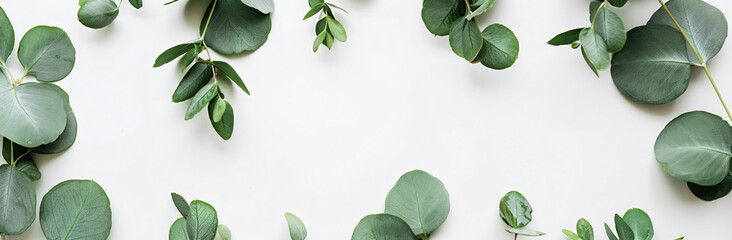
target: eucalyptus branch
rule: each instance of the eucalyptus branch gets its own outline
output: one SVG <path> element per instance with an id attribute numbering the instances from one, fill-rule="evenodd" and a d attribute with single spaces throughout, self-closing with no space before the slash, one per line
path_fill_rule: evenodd
<path id="1" fill-rule="evenodd" d="M 205 24 L 204 29 L 202 33 L 201 38 L 202 45 L 208 57 L 208 61 L 212 62 L 213 61 L 208 47 L 205 42 L 205 38 L 212 16 L 217 4 L 218 0 L 214 0 L 209 15 Z M 218 83 L 216 76 L 216 70 L 214 64 L 210 64 L 213 73 L 213 79 L 215 83 Z M 219 92 L 220 94 L 220 89 Z"/>

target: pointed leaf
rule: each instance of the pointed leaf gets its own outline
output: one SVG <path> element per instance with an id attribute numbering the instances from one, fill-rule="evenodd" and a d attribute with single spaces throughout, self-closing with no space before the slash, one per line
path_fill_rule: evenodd
<path id="1" fill-rule="evenodd" d="M 548 44 L 556 46 L 567 45 L 573 44 L 575 42 L 579 40 L 579 35 L 583 28 L 576 28 L 578 29 L 573 29 L 559 34 L 553 38 L 549 41 L 548 40 Z"/>
<path id="2" fill-rule="evenodd" d="M 617 214 L 616 213 L 614 220 L 615 220 L 616 230 L 618 234 L 619 239 L 622 240 L 634 240 L 634 235 L 633 231 L 623 219 Z"/>
<path id="3" fill-rule="evenodd" d="M 6 62 L 13 49 L 15 41 L 15 35 L 14 30 L 10 21 L 3 8 L 0 6 L 0 61 Z"/>
<path id="4" fill-rule="evenodd" d="M 190 104 L 186 112 L 185 120 L 190 120 L 199 112 L 217 95 L 218 91 L 218 84 L 213 81 L 206 85 L 198 91 L 192 99 Z"/>
<path id="5" fill-rule="evenodd" d="M 291 213 L 285 213 L 285 217 L 288 223 L 290 235 L 292 240 L 305 240 L 307 236 L 307 231 L 305 226 L 303 222 L 295 215 Z"/>
<path id="6" fill-rule="evenodd" d="M 227 63 L 222 61 L 214 61 L 213 63 L 216 68 L 221 71 L 231 80 L 238 86 L 246 93 L 250 96 L 250 93 L 248 89 L 244 83 L 242 79 L 233 67 Z"/>
<path id="7" fill-rule="evenodd" d="M 312 7 L 306 14 L 303 18 L 303 20 L 309 19 L 311 17 L 315 15 L 321 11 L 322 11 L 323 7 L 324 4 L 320 3 Z"/>
<path id="8" fill-rule="evenodd" d="M 507 232 L 523 236 L 542 236 L 547 234 L 545 233 L 531 229 L 523 228 L 518 229 L 514 228 L 508 228 L 504 230 L 508 231 Z"/>
<path id="9" fill-rule="evenodd" d="M 190 207 L 187 201 L 180 195 L 176 193 L 171 193 L 171 196 L 175 206 L 179 212 L 183 217 L 183 218 L 187 218 L 190 212 Z"/>
<path id="10" fill-rule="evenodd" d="M 584 28 L 580 34 L 580 40 L 582 44 L 582 49 L 590 63 L 593 66 L 598 70 L 603 70 L 607 69 L 610 65 L 610 57 L 604 40 L 599 36 L 598 36 L 593 28 Z"/>
<path id="11" fill-rule="evenodd" d="M 562 233 L 563 233 L 569 238 L 573 240 L 578 240 L 580 239 L 578 235 L 575 233 L 571 231 L 566 229 L 562 229 Z"/>
<path id="12" fill-rule="evenodd" d="M 325 3 L 329 6 L 337 9 L 342 11 L 346 13 L 348 13 L 348 11 L 343 8 L 331 3 Z"/>
<path id="13" fill-rule="evenodd" d="M 138 9 L 142 8 L 143 4 L 142 0 L 129 0 L 130 4 L 137 9 Z"/>
<path id="14" fill-rule="evenodd" d="M 181 102 L 186 100 L 192 97 L 205 86 L 210 82 L 213 77 L 213 70 L 211 65 L 203 62 L 199 62 L 194 64 L 184 76 L 175 91 L 172 97 L 172 102 Z"/>
<path id="15" fill-rule="evenodd" d="M 196 46 L 197 42 L 191 42 L 189 43 L 180 44 L 168 49 L 158 56 L 154 64 L 153 68 L 159 67 L 170 62 L 193 49 Z"/>
<path id="16" fill-rule="evenodd" d="M 607 223 L 604 224 L 606 232 L 606 233 L 609 239 L 610 240 L 618 240 L 618 239 L 615 235 L 612 230 Z"/>
<path id="17" fill-rule="evenodd" d="M 217 133 L 222 139 L 226 140 L 230 139 L 233 133 L 234 123 L 234 116 L 233 109 L 230 103 L 226 102 L 226 107 L 224 112 L 220 121 L 216 122 L 214 121 L 213 116 L 214 106 L 212 106 L 213 102 L 209 104 L 208 110 L 210 122 L 211 122 L 213 127 Z"/>
<path id="18" fill-rule="evenodd" d="M 327 24 L 330 31 L 336 40 L 343 42 L 346 42 L 347 38 L 347 37 L 345 29 L 339 21 L 332 17 L 328 16 L 329 17 L 326 17 Z"/>

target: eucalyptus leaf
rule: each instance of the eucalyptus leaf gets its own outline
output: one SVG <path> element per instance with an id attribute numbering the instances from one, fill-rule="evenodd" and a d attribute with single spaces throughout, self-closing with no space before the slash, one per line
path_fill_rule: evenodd
<path id="1" fill-rule="evenodd" d="M 217 230 L 219 237 L 220 235 L 221 240 L 231 240 L 231 232 L 229 228 L 225 225 L 221 224 L 220 223 Z"/>
<path id="2" fill-rule="evenodd" d="M 216 234 L 218 224 L 218 220 L 216 210 L 209 204 L 199 200 L 194 200 L 190 205 L 190 215 L 186 218 L 187 224 L 186 223 L 187 228 L 188 238 L 191 240 L 213 240 Z"/>
<path id="3" fill-rule="evenodd" d="M 74 143 L 76 139 L 77 133 L 77 122 L 76 117 L 70 105 L 69 96 L 64 90 L 59 87 L 55 85 L 51 85 L 61 97 L 62 97 L 67 116 L 66 126 L 61 134 L 57 139 L 50 143 L 33 148 L 31 151 L 35 153 L 48 154 L 55 154 L 60 153 L 70 148 Z"/>
<path id="4" fill-rule="evenodd" d="M 513 65 L 517 60 L 519 52 L 519 41 L 511 30 L 505 26 L 500 24 L 494 24 L 485 28 L 482 33 L 482 37 L 487 44 L 486 49 L 486 55 L 482 58 L 481 63 L 485 66 L 496 70 L 505 69 Z"/>
<path id="5" fill-rule="evenodd" d="M 66 33 L 61 28 L 46 26 L 36 26 L 28 31 L 20 41 L 18 53 L 18 58 L 26 70 L 28 75 L 35 76 L 38 81 L 57 81 L 66 77 L 72 71 L 75 61 L 75 49 Z"/>
<path id="6" fill-rule="evenodd" d="M 619 239 L 624 240 L 633 240 L 635 239 L 633 231 L 627 223 L 617 214 L 615 214 L 614 220 L 615 222 L 616 230 L 618 234 Z"/>
<path id="7" fill-rule="evenodd" d="M 184 54 L 181 58 L 178 65 L 182 72 L 185 72 L 192 63 L 198 59 L 200 52 L 198 52 L 196 48 L 192 49 L 191 49 Z"/>
<path id="8" fill-rule="evenodd" d="M 529 224 L 532 219 L 532 215 L 533 210 L 527 199 L 520 193 L 515 191 L 511 191 L 504 196 L 501 200 L 499 204 L 499 214 L 501 218 L 505 223 L 513 228 L 521 228 Z"/>
<path id="9" fill-rule="evenodd" d="M 221 98 L 217 98 L 211 102 L 214 102 L 214 107 L 213 111 L 211 115 L 211 118 L 214 123 L 216 123 L 220 122 L 224 114 L 228 102 Z"/>
<path id="10" fill-rule="evenodd" d="M 9 165 L 5 164 L 0 167 L 0 179 L 4 179 L 0 183 L 0 192 L 4 193 L 0 195 L 0 232 L 9 235 L 18 235 L 26 231 L 31 224 L 35 220 L 36 212 L 36 195 L 34 187 L 30 180 L 27 176 Z"/>
<path id="11" fill-rule="evenodd" d="M 701 0 L 670 0 L 666 5 L 671 13 L 684 31 L 692 45 L 696 47 L 701 57 L 705 62 L 714 57 L 720 50 L 724 44 L 728 33 L 728 24 L 726 19 L 721 11 L 715 7 Z M 676 25 L 669 16 L 665 9 L 661 7 L 652 16 L 647 25 L 665 25 L 677 29 Z M 689 61 L 696 63 L 700 63 L 696 55 L 688 44 L 685 44 Z"/>
<path id="12" fill-rule="evenodd" d="M 193 50 L 198 42 L 190 42 L 188 43 L 180 44 L 168 49 L 158 56 L 154 63 L 153 67 L 159 67 L 172 61 L 173 60 L 190 51 Z"/>
<path id="13" fill-rule="evenodd" d="M 187 222 L 185 218 L 184 217 L 180 217 L 172 224 L 170 229 L 169 232 L 169 240 L 189 240 L 187 233 L 187 225 L 186 227 Z"/>
<path id="14" fill-rule="evenodd" d="M 348 13 L 348 11 L 343 8 L 336 5 L 332 3 L 327 3 L 325 4 L 331 7 L 335 8 L 342 11 L 346 13 Z"/>
<path id="15" fill-rule="evenodd" d="M 467 7 L 463 0 L 423 0 L 423 7 L 421 13 L 423 21 L 430 32 L 436 35 L 441 36 L 449 34 L 454 23 L 465 16 L 466 9 Z"/>
<path id="16" fill-rule="evenodd" d="M 483 43 L 483 38 L 476 22 L 475 19 L 471 20 L 467 20 L 466 18 L 461 18 L 455 22 L 449 36 L 450 45 L 454 53 L 470 62 L 474 60 L 478 54 Z"/>
<path id="17" fill-rule="evenodd" d="M 303 222 L 295 215 L 291 213 L 285 213 L 285 217 L 287 221 L 291 238 L 293 240 L 305 240 L 307 236 L 307 231 L 305 226 Z"/>
<path id="18" fill-rule="evenodd" d="M 255 50 L 262 46 L 266 41 L 271 30 L 271 18 L 269 14 L 265 14 L 259 11 L 242 3 L 242 0 L 220 0 L 216 1 L 212 1 L 205 13 L 201 23 L 200 30 L 202 34 L 205 28 L 208 17 L 212 10 L 213 4 L 216 3 L 216 7 L 213 10 L 214 14 L 210 17 L 210 22 L 204 36 L 207 46 L 222 54 L 232 54 Z"/>
<path id="19" fill-rule="evenodd" d="M 482 1 L 481 5 L 476 9 L 469 14 L 466 18 L 468 19 L 472 19 L 486 12 L 491 8 L 493 7 L 493 5 L 498 1 L 496 0 L 485 0 L 487 1 Z"/>
<path id="20" fill-rule="evenodd" d="M 607 69 L 610 65 L 610 57 L 608 51 L 607 46 L 604 40 L 597 34 L 593 28 L 584 28 L 581 32 L 579 37 L 582 44 L 582 50 L 589 62 L 595 69 L 600 71 Z"/>
<path id="21" fill-rule="evenodd" d="M 704 186 L 712 186 L 718 184 L 729 175 L 732 140 L 732 130 L 729 124 L 720 117 L 710 113 L 701 111 L 694 111 L 685 113 L 671 121 L 658 136 L 654 147 L 656 159 L 661 165 L 666 173 L 680 180 Z"/>
<path id="22" fill-rule="evenodd" d="M 336 40 L 343 42 L 347 41 L 347 37 L 345 29 L 339 21 L 332 17 L 328 16 L 326 19 L 328 27 Z"/>
<path id="23" fill-rule="evenodd" d="M 274 11 L 274 1 L 272 0 L 241 0 L 241 2 L 250 7 L 258 10 L 262 13 L 264 14 L 268 14 Z"/>
<path id="24" fill-rule="evenodd" d="M 449 195 L 443 183 L 438 179 L 426 172 L 419 170 L 413 170 L 402 175 L 387 196 L 385 204 L 385 213 L 393 215 L 402 219 L 411 227 L 411 231 L 416 235 L 427 235 L 431 233 L 441 226 L 446 219 L 450 210 Z"/>
<path id="25" fill-rule="evenodd" d="M 599 73 L 598 70 L 595 65 L 591 61 L 588 57 L 586 52 L 585 51 L 583 47 L 581 50 L 583 57 L 583 58 L 587 64 L 594 73 L 595 75 L 599 77 Z M 581 46 L 581 43 L 578 45 Z"/>
<path id="26" fill-rule="evenodd" d="M 616 237 L 612 230 L 606 222 L 604 225 L 606 231 L 607 237 L 608 235 L 609 240 L 618 240 L 617 235 Z"/>
<path id="27" fill-rule="evenodd" d="M 3 8 L 0 6 L 0 59 L 2 62 L 6 62 L 12 51 L 14 46 L 15 40 L 15 35 L 14 30 L 10 21 Z"/>
<path id="28" fill-rule="evenodd" d="M 691 68 L 686 52 L 686 43 L 682 35 L 676 30 L 667 26 L 653 25 L 634 28 L 628 32 L 628 39 L 624 48 L 613 56 L 611 73 L 615 84 L 619 91 L 634 101 L 650 104 L 664 104 L 672 101 L 684 93 L 689 83 Z"/>
<path id="29" fill-rule="evenodd" d="M 330 35 L 332 34 L 326 32 L 325 40 L 324 43 L 329 50 L 332 49 L 334 42 L 335 41 L 333 35 Z"/>
<path id="30" fill-rule="evenodd" d="M 317 51 L 322 43 L 324 42 L 327 32 L 325 31 L 321 31 L 317 36 L 313 44 L 313 52 L 317 52 Z"/>
<path id="31" fill-rule="evenodd" d="M 318 4 L 324 4 L 324 0 L 308 0 L 310 8 L 311 7 L 312 7 Z"/>
<path id="32" fill-rule="evenodd" d="M 189 106 L 186 112 L 185 120 L 190 120 L 199 112 L 217 95 L 218 91 L 218 84 L 213 81 L 206 85 L 197 92 L 193 97 Z"/>
<path id="33" fill-rule="evenodd" d="M 592 14 L 595 21 L 594 27 L 595 33 L 603 39 L 606 45 L 607 51 L 611 53 L 615 53 L 621 50 L 625 44 L 627 38 L 624 24 L 621 18 L 614 12 L 604 6 L 600 9 L 598 9 L 602 3 L 593 0 L 590 7 L 590 11 Z"/>
<path id="34" fill-rule="evenodd" d="M 143 1 L 141 0 L 129 0 L 130 4 L 137 9 L 139 9 L 143 7 Z"/>
<path id="35" fill-rule="evenodd" d="M 233 134 L 234 122 L 234 116 L 233 109 L 230 103 L 226 102 L 226 107 L 224 111 L 220 121 L 216 122 L 213 118 L 213 114 L 215 106 L 212 106 L 212 103 L 209 104 L 208 110 L 209 114 L 209 118 L 211 122 L 213 127 L 217 133 L 221 138 L 225 140 L 229 140 Z"/>
<path id="36" fill-rule="evenodd" d="M 586 219 L 583 218 L 577 221 L 576 228 L 577 234 L 581 240 L 594 240 L 594 231 L 591 225 Z"/>
<path id="37" fill-rule="evenodd" d="M 632 230 L 634 234 L 636 240 L 652 240 L 654 233 L 652 222 L 649 216 L 642 210 L 637 208 L 634 208 L 629 210 L 623 215 L 623 219 Z"/>
<path id="38" fill-rule="evenodd" d="M 573 44 L 575 42 L 579 40 L 579 35 L 583 28 L 576 28 L 578 29 L 573 29 L 559 34 L 550 40 L 549 39 L 548 44 L 556 46 L 567 45 Z"/>
<path id="39" fill-rule="evenodd" d="M 315 15 L 321 11 L 322 11 L 324 4 L 322 3 L 318 3 L 320 4 L 317 4 L 310 9 L 303 18 L 303 20 L 305 20 Z"/>
<path id="40" fill-rule="evenodd" d="M 250 93 L 248 89 L 244 83 L 242 79 L 233 67 L 227 63 L 222 61 L 214 61 L 213 63 L 216 68 L 222 72 L 239 87 L 246 93 L 250 96 Z"/>
<path id="41" fill-rule="evenodd" d="M 514 228 L 509 228 L 505 229 L 507 232 L 519 235 L 526 236 L 542 236 L 547 234 L 545 233 L 530 229 L 522 228 L 518 229 Z"/>
<path id="42" fill-rule="evenodd" d="M 706 201 L 712 201 L 718 199 L 727 195 L 732 191 L 732 176 L 727 175 L 723 181 L 716 185 L 712 186 L 703 186 L 689 182 L 687 183 L 688 187 L 693 194 L 699 198 Z"/>
<path id="43" fill-rule="evenodd" d="M 176 193 L 171 193 L 171 196 L 175 206 L 181 215 L 185 218 L 190 214 L 190 207 L 187 201 L 180 195 Z"/>
<path id="44" fill-rule="evenodd" d="M 66 239 L 70 240 L 93 239 L 105 239 L 109 236 L 112 224 L 112 216 L 109 199 L 105 192 L 100 185 L 93 181 L 89 180 L 67 180 L 53 187 L 43 198 L 40 208 L 40 224 L 44 234 L 47 239 Z"/>
<path id="45" fill-rule="evenodd" d="M 410 229 L 410 226 L 398 217 L 387 214 L 376 214 L 372 215 L 368 215 L 361 220 L 356 227 L 352 235 L 351 240 L 416 240 L 418 239 Z"/>
<path id="46" fill-rule="evenodd" d="M 172 97 L 172 102 L 181 102 L 191 98 L 195 96 L 198 91 L 199 91 L 210 82 L 214 75 L 212 66 L 210 64 L 203 62 L 198 62 L 193 65 L 184 76 L 175 91 Z"/>
<path id="47" fill-rule="evenodd" d="M 42 175 L 30 154 L 26 154 L 30 151 L 27 148 L 11 142 L 6 138 L 3 138 L 2 156 L 8 164 L 20 157 L 18 161 L 15 166 L 15 169 L 23 173 L 32 181 L 38 181 L 42 176 Z M 10 150 L 12 145 L 12 151 Z M 11 156 L 11 151 L 12 153 L 13 156 Z"/>
<path id="48" fill-rule="evenodd" d="M 578 240 L 580 239 L 578 235 L 575 233 L 571 231 L 566 229 L 562 229 L 562 232 L 569 238 L 573 240 Z"/>
<path id="49" fill-rule="evenodd" d="M 111 0 L 92 0 L 81 6 L 79 10 L 77 15 L 80 22 L 87 27 L 97 29 L 105 27 L 112 23 L 118 15 L 119 9 L 115 2 Z"/>
<path id="50" fill-rule="evenodd" d="M 628 0 L 608 0 L 608 2 L 612 5 L 616 7 L 622 7 L 626 4 Z"/>
<path id="51" fill-rule="evenodd" d="M 21 84 L 14 88 L 11 84 L 0 82 L 0 134 L 12 141 L 23 146 L 31 148 L 50 143 L 56 140 L 66 127 L 67 117 L 67 113 L 64 107 L 64 100 L 51 84 L 34 82 Z"/>

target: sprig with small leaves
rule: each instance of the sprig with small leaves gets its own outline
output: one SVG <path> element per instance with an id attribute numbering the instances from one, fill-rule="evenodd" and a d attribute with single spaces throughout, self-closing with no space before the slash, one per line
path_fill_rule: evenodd
<path id="1" fill-rule="evenodd" d="M 171 193 L 172 200 L 176 208 L 182 216 L 174 221 L 169 230 L 169 240 L 212 240 L 218 235 L 223 240 L 231 240 L 231 233 L 228 227 L 218 222 L 218 216 L 214 207 L 204 201 L 198 200 L 193 200 L 190 204 L 180 195 L 176 193 Z"/>
<path id="2" fill-rule="evenodd" d="M 79 0 L 79 4 L 80 8 L 77 14 L 79 21 L 85 26 L 95 29 L 103 28 L 111 24 L 116 18 L 118 16 L 122 1 L 118 5 L 112 0 Z M 142 0 L 129 0 L 129 2 L 134 8 L 139 9 L 143 6 Z"/>
<path id="3" fill-rule="evenodd" d="M 652 240 L 654 233 L 652 222 L 647 213 L 642 210 L 637 208 L 634 208 L 627 211 L 622 217 L 617 214 L 614 215 L 615 233 L 607 223 L 603 224 L 609 240 Z M 570 230 L 564 229 L 562 231 L 566 236 L 573 240 L 594 240 L 594 231 L 592 225 L 585 219 L 583 218 L 578 220 L 576 227 L 576 233 Z M 677 240 L 682 240 L 684 237 L 674 239 Z"/>
<path id="4" fill-rule="evenodd" d="M 544 233 L 539 231 L 523 228 L 532 221 L 532 216 L 533 210 L 527 199 L 520 193 L 516 191 L 510 191 L 500 200 L 499 207 L 499 214 L 504 223 L 511 227 L 506 229 L 507 232 L 514 234 L 514 240 L 520 235 L 523 236 L 532 236 L 530 237 L 546 235 Z"/>
<path id="5" fill-rule="evenodd" d="M 335 40 L 343 42 L 347 42 L 347 35 L 344 27 L 335 17 L 333 13 L 332 8 L 338 9 L 348 14 L 346 10 L 332 3 L 328 3 L 323 0 L 309 0 L 309 4 L 311 8 L 306 14 L 302 20 L 306 20 L 321 12 L 321 16 L 315 27 L 316 38 L 313 45 L 313 51 L 316 52 L 321 45 L 325 45 L 330 51 L 332 48 Z"/>

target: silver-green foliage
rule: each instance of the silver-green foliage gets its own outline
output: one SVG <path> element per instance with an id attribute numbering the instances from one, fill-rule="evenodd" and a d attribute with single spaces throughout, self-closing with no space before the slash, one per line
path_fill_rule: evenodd
<path id="1" fill-rule="evenodd" d="M 313 44 L 313 51 L 316 52 L 321 45 L 325 45 L 330 51 L 336 39 L 337 41 L 346 42 L 347 36 L 344 26 L 335 18 L 332 8 L 335 8 L 347 13 L 346 10 L 332 3 L 327 3 L 322 0 L 313 0 L 309 2 L 311 8 L 304 17 L 303 20 L 309 19 L 319 13 L 322 13 L 320 18 L 315 27 L 316 38 Z"/>
<path id="2" fill-rule="evenodd" d="M 90 28 L 97 29 L 103 28 L 111 24 L 115 20 L 119 13 L 120 7 L 112 0 L 79 0 L 79 4 L 80 8 L 77 14 L 78 20 L 84 25 Z M 137 9 L 141 8 L 143 4 L 141 0 L 129 0 L 130 4 Z"/>
<path id="3" fill-rule="evenodd" d="M 501 218 L 509 227 L 506 231 L 517 235 L 530 236 L 541 236 L 546 234 L 539 231 L 523 228 L 531 222 L 533 210 L 527 199 L 520 193 L 516 191 L 510 191 L 499 201 L 499 214 Z"/>
<path id="4" fill-rule="evenodd" d="M 89 180 L 67 180 L 53 187 L 43 198 L 40 208 L 40 223 L 45 236 L 49 239 L 86 240 L 96 239 L 101 240 L 105 239 L 109 236 L 112 225 L 112 216 L 109 199 L 105 192 L 100 185 L 93 181 Z"/>
<path id="5" fill-rule="evenodd" d="M 169 240 L 213 240 L 217 235 L 224 240 L 231 240 L 231 233 L 228 227 L 219 223 L 217 213 L 214 207 L 207 203 L 199 200 L 193 200 L 190 204 L 181 196 L 175 193 L 171 193 L 174 204 L 182 216 L 174 221 L 169 230 Z"/>
<path id="6" fill-rule="evenodd" d="M 627 211 L 622 217 L 617 214 L 614 215 L 615 233 L 607 223 L 603 225 L 609 240 L 651 240 L 654 235 L 654 231 L 651 219 L 642 209 L 634 208 Z M 594 231 L 591 224 L 585 218 L 578 220 L 576 227 L 576 233 L 570 230 L 564 229 L 562 231 L 566 236 L 573 240 L 594 240 Z M 676 240 L 683 239 L 683 237 L 678 239 Z"/>

